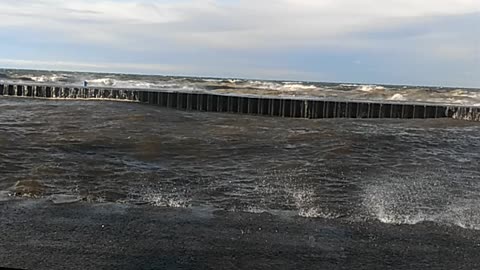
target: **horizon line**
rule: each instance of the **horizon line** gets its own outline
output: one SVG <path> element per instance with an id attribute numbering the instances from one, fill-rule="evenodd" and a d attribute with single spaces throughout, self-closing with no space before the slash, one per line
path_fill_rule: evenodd
<path id="1" fill-rule="evenodd" d="M 0 70 L 14 70 L 23 71 L 46 72 L 58 72 L 81 73 L 119 75 L 123 75 L 161 77 L 193 78 L 204 79 L 229 79 L 249 81 L 281 82 L 315 83 L 324 84 L 340 84 L 365 85 L 395 87 L 403 86 L 412 87 L 439 88 L 450 89 L 457 88 L 475 90 L 480 90 L 480 87 L 457 86 L 451 85 L 441 86 L 443 85 L 425 85 L 407 84 L 385 83 L 374 83 L 376 82 L 369 83 L 359 82 L 337 81 L 326 81 L 304 80 L 293 80 L 271 79 L 264 79 L 249 77 L 226 77 L 211 75 L 206 76 L 198 75 L 191 75 L 181 74 L 171 75 L 159 74 L 144 72 L 146 73 L 138 72 L 130 72 L 128 73 L 116 71 L 109 72 L 105 71 L 80 70 L 66 69 L 63 70 L 59 69 L 45 69 L 23 68 L 0 67 Z"/>

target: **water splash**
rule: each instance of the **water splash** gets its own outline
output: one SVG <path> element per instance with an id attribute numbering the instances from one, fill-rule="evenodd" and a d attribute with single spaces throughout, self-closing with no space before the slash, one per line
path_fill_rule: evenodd
<path id="1" fill-rule="evenodd" d="M 148 188 L 143 192 L 145 193 L 141 196 L 141 200 L 155 206 L 165 207 L 180 208 L 186 208 L 191 206 L 190 201 L 185 194 L 182 193 L 175 190 L 171 191 L 166 191 L 161 188 L 159 189 Z"/>
<path id="2" fill-rule="evenodd" d="M 0 191 L 0 202 L 3 202 L 8 201 L 12 199 L 12 194 L 8 191 Z"/>
<path id="3" fill-rule="evenodd" d="M 391 181 L 380 184 L 369 185 L 365 190 L 363 201 L 363 206 L 368 218 L 373 218 L 387 224 L 408 224 L 412 225 L 424 222 L 433 222 L 445 225 L 453 225 L 468 229 L 480 230 L 480 198 L 471 194 L 455 194 L 455 187 L 449 186 L 448 183 L 437 180 L 430 177 L 425 177 L 414 180 L 408 178 L 400 179 L 388 179 Z"/>
<path id="4" fill-rule="evenodd" d="M 158 194 L 151 194 L 146 196 L 145 199 L 148 202 L 154 205 L 155 206 L 167 207 L 180 208 L 184 208 L 189 207 L 189 203 L 187 199 L 179 197 L 173 197 L 165 196 L 164 194 L 160 194 L 156 193 Z"/>
<path id="5" fill-rule="evenodd" d="M 387 100 L 400 101 L 405 101 L 406 99 L 402 94 L 398 93 L 395 94 Z"/>

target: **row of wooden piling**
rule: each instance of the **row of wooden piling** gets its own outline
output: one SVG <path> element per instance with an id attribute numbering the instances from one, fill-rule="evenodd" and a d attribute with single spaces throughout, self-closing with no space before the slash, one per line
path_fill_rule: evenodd
<path id="1" fill-rule="evenodd" d="M 451 116 L 446 107 L 442 106 L 403 104 L 396 104 L 365 102 L 331 101 L 325 100 L 303 99 L 293 99 L 269 97 L 250 97 L 230 95 L 224 95 L 197 93 L 167 92 L 156 92 L 151 91 L 140 93 L 140 102 L 167 107 L 186 110 L 190 110 L 250 114 L 285 117 L 304 118 L 439 118 Z"/>
<path id="2" fill-rule="evenodd" d="M 99 88 L 89 88 L 67 87 L 56 86 L 34 85 L 22 85 L 0 84 L 0 96 L 15 96 L 22 97 L 45 98 L 57 98 L 80 99 L 108 99 L 125 100 L 138 101 L 138 91 L 134 90 L 113 89 Z"/>
<path id="3" fill-rule="evenodd" d="M 480 121 L 480 108 L 474 107 L 452 106 L 429 104 L 415 104 L 359 101 L 343 101 L 273 97 L 230 95 L 222 95 L 213 93 L 197 92 L 165 91 L 154 91 L 139 89 L 89 88 L 35 85 L 0 84 L 0 96 L 11 96 L 43 98 L 88 99 L 108 99 L 133 101 L 183 110 L 234 113 L 261 115 L 279 117 L 308 118 L 389 118 L 421 119 L 434 118 L 443 118 L 447 117 L 465 120 Z"/>

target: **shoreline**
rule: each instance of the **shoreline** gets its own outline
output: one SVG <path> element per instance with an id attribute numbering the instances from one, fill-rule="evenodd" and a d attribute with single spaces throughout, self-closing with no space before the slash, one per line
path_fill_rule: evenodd
<path id="1" fill-rule="evenodd" d="M 351 223 L 319 218 L 284 218 L 268 214 L 219 211 L 204 213 L 190 209 L 124 205 L 111 203 L 101 204 L 76 203 L 56 205 L 47 201 L 26 199 L 0 203 L 2 214 L 0 222 L 3 232 L 0 236 L 0 260 L 4 267 L 13 267 L 29 269 L 84 269 L 88 268 L 123 269 L 193 268 L 198 269 L 225 268 L 249 269 L 278 267 L 283 268 L 320 268 L 343 269 L 388 267 L 392 262 L 398 269 L 419 268 L 428 266 L 449 267 L 470 266 L 475 268 L 480 266 L 480 260 L 476 255 L 480 249 L 475 243 L 480 236 L 480 232 L 439 225 L 427 222 L 414 225 L 392 225 L 375 222 Z"/>

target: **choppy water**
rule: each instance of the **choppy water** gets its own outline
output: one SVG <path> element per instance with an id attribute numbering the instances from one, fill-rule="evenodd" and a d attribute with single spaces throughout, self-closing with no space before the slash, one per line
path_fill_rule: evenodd
<path id="1" fill-rule="evenodd" d="M 476 89 L 429 87 L 415 86 L 373 85 L 347 84 L 312 82 L 270 81 L 239 79 L 198 78 L 188 77 L 154 76 L 118 74 L 83 73 L 77 72 L 38 71 L 18 70 L 0 70 L 0 83 L 4 82 L 69 85 L 83 85 L 83 81 L 88 81 L 89 86 L 96 87 L 136 88 L 157 89 L 183 91 L 204 91 L 220 93 L 228 93 L 298 97 L 320 97 L 326 99 L 361 100 L 392 101 L 408 101 L 476 106 L 480 106 L 480 90 Z"/>
<path id="2" fill-rule="evenodd" d="M 373 220 L 396 224 L 413 224 L 426 221 L 472 229 L 480 229 L 480 124 L 449 119 L 425 120 L 354 120 L 342 119 L 320 120 L 288 119 L 209 113 L 185 112 L 138 104 L 92 101 L 37 100 L 1 97 L 0 105 L 0 201 L 15 199 L 14 195 L 47 198 L 60 202 L 82 200 L 94 203 L 109 202 L 177 207 L 205 207 L 230 211 L 269 212 L 278 215 L 292 215 L 346 220 L 354 222 Z"/>

